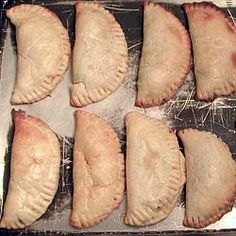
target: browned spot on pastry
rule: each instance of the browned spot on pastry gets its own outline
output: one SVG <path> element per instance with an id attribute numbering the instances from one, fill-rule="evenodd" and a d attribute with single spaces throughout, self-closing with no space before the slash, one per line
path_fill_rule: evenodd
<path id="1" fill-rule="evenodd" d="M 147 169 L 151 169 L 155 168 L 155 167 L 158 163 L 160 159 L 160 154 L 157 152 L 152 152 L 154 153 L 150 153 L 150 155 L 147 155 L 147 161 L 145 162 L 145 166 Z"/>
<path id="2" fill-rule="evenodd" d="M 169 26 L 169 29 L 170 31 L 174 36 L 177 40 L 181 42 L 182 41 L 182 37 L 181 33 L 183 33 L 179 31 L 179 29 L 173 26 Z"/>
<path id="3" fill-rule="evenodd" d="M 204 15 L 204 20 L 209 21 L 213 19 L 214 18 L 214 14 L 208 13 L 210 12 L 205 12 Z"/>
<path id="4" fill-rule="evenodd" d="M 169 133 L 171 133 L 171 134 L 175 132 L 170 128 L 169 129 Z"/>
<path id="5" fill-rule="evenodd" d="M 234 67 L 236 67 L 236 52 L 233 52 L 231 55 L 231 60 Z"/>

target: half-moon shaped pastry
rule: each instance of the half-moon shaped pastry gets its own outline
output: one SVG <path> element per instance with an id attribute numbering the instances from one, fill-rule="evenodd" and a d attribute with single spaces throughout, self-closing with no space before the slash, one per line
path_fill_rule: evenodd
<path id="1" fill-rule="evenodd" d="M 145 3 L 144 6 L 144 33 L 143 31 L 144 38 L 138 78 L 138 91 L 136 101 L 136 105 L 142 107 L 153 107 L 164 103 L 174 96 L 179 88 L 185 81 L 190 68 L 190 61 L 191 49 L 189 36 L 185 28 L 177 17 L 164 7 L 157 3 Z"/>
<path id="2" fill-rule="evenodd" d="M 219 138 L 210 132 L 202 131 L 190 128 L 190 129 L 179 130 L 178 135 L 183 143 L 186 160 L 187 181 L 186 190 L 186 208 L 184 222 L 185 226 L 196 228 L 202 228 L 217 221 L 227 212 L 231 211 L 236 195 L 236 166 L 231 153 L 227 145 Z"/>
<path id="3" fill-rule="evenodd" d="M 121 147 L 117 135 L 110 125 L 101 118 L 93 114 L 82 111 L 77 111 L 76 115 L 77 125 L 75 137 L 73 164 L 73 202 L 71 218 L 71 225 L 78 228 L 90 227 L 98 223 L 109 216 L 114 209 L 118 207 L 123 198 L 124 190 L 124 157 L 121 151 Z"/>
<path id="4" fill-rule="evenodd" d="M 127 212 L 125 220 L 125 223 L 132 225 L 144 226 L 156 223 L 166 218 L 171 213 L 182 190 L 185 180 L 185 163 L 184 158 L 179 149 L 177 138 L 173 131 L 169 128 L 161 121 L 135 112 L 127 113 L 126 119 L 127 133 L 127 150 L 126 171 L 127 193 Z"/>
<path id="5" fill-rule="evenodd" d="M 71 102 L 73 106 L 81 107 L 101 100 L 105 98 L 117 89 L 120 85 L 126 74 L 128 67 L 128 52 L 127 45 L 124 34 L 120 26 L 111 13 L 100 5 L 96 3 L 90 3 L 79 1 L 76 6 L 76 37 L 73 55 L 73 85 L 71 93 Z"/>
<path id="6" fill-rule="evenodd" d="M 14 116 L 15 130 L 12 149 L 10 176 L 10 180 L 6 200 L 4 207 L 3 217 L 0 224 L 0 227 L 11 229 L 23 228 L 31 224 L 43 215 L 52 201 L 58 188 L 60 161 L 60 143 L 55 133 L 50 129 L 48 125 L 41 120 L 32 116 L 26 115 L 24 111 L 15 111 Z"/>
<path id="7" fill-rule="evenodd" d="M 8 9 L 7 11 L 7 15 L 16 28 L 17 51 L 18 57 L 17 74 L 17 78 L 11 99 L 11 103 L 15 104 L 32 103 L 40 100 L 50 95 L 58 83 L 63 79 L 63 75 L 67 68 L 70 54 L 70 45 L 68 33 L 57 16 L 52 12 L 46 8 L 36 5 L 22 4 Z"/>
<path id="8" fill-rule="evenodd" d="M 193 46 L 194 60 L 194 70 L 196 79 L 197 89 L 196 97 L 200 100 L 211 100 L 221 95 L 227 95 L 236 91 L 236 29 L 231 20 L 224 12 L 224 11 L 211 3 L 202 2 L 204 3 L 200 3 L 184 4 L 184 8 L 188 18 L 190 33 Z"/>

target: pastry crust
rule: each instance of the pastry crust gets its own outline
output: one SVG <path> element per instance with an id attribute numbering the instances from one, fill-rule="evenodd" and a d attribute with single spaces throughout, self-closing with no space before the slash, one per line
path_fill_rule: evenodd
<path id="1" fill-rule="evenodd" d="M 109 216 L 114 209 L 118 207 L 123 198 L 124 190 L 124 157 L 122 153 L 118 137 L 114 130 L 101 118 L 93 114 L 82 111 L 77 111 L 76 115 L 77 125 L 75 137 L 73 164 L 73 204 L 71 218 L 71 225 L 78 228 L 90 227 L 98 223 Z"/>
<path id="2" fill-rule="evenodd" d="M 10 179 L 8 191 L 4 208 L 3 217 L 0 224 L 0 227 L 10 229 L 23 228 L 31 224 L 43 215 L 52 201 L 58 188 L 60 161 L 60 146 L 58 138 L 45 122 L 39 119 L 28 115 L 23 111 L 15 111 L 14 116 L 15 130 L 12 149 L 11 164 Z"/>
<path id="3" fill-rule="evenodd" d="M 186 208 L 184 221 L 184 225 L 193 228 L 202 228 L 219 220 L 227 212 L 231 211 L 236 195 L 236 166 L 231 153 L 227 145 L 213 133 L 189 128 L 191 129 L 184 129 L 179 131 L 178 134 L 184 145 L 184 149 L 186 160 L 187 179 L 186 194 Z"/>
<path id="4" fill-rule="evenodd" d="M 196 79 L 197 89 L 196 97 L 200 100 L 204 100 L 208 101 L 212 100 L 216 97 L 223 95 L 228 95 L 236 91 L 236 29 L 232 22 L 222 9 L 219 8 L 211 3 L 204 2 L 200 3 L 184 4 L 184 8 L 188 18 L 190 33 L 193 46 L 194 60 L 194 70 Z"/>
<path id="5" fill-rule="evenodd" d="M 71 104 L 75 106 L 80 107 L 99 101 L 105 98 L 113 92 L 119 87 L 127 72 L 128 66 L 128 54 L 127 43 L 121 27 L 110 12 L 104 9 L 101 5 L 94 3 L 83 2 L 79 1 L 76 6 L 76 39 L 73 54 L 73 85 L 71 93 Z"/>
<path id="6" fill-rule="evenodd" d="M 190 42 L 189 36 L 185 28 L 178 18 L 170 11 L 158 3 L 144 3 L 144 39 L 138 79 L 138 91 L 135 105 L 146 108 L 160 105 L 168 101 L 172 97 L 174 96 L 179 88 L 185 81 L 190 69 L 191 43 Z"/>
<path id="7" fill-rule="evenodd" d="M 127 213 L 125 219 L 126 224 L 141 226 L 153 224 L 165 219 L 172 211 L 181 192 L 185 181 L 185 161 L 183 156 L 179 149 L 177 138 L 173 131 L 166 126 L 162 121 L 152 118 L 136 112 L 131 112 L 126 115 L 127 137 L 127 150 L 126 171 L 127 193 Z"/>
<path id="8" fill-rule="evenodd" d="M 7 10 L 7 16 L 16 27 L 17 52 L 18 54 L 17 78 L 11 100 L 11 104 L 17 104 L 32 103 L 40 100 L 50 95 L 56 86 L 62 79 L 68 65 L 70 54 L 70 45 L 68 33 L 59 19 L 55 14 L 46 8 L 38 5 L 21 4 Z"/>

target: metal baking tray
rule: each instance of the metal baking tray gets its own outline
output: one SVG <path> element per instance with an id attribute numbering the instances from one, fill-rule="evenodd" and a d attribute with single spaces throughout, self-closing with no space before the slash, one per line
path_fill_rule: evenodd
<path id="1" fill-rule="evenodd" d="M 16 50 L 15 29 L 9 22 L 5 14 L 7 9 L 16 4 L 25 3 L 39 4 L 49 8 L 57 14 L 69 31 L 72 48 L 74 42 L 75 6 L 76 1 L 36 0 L 2 0 L 0 4 L 0 61 L 1 65 L 0 92 L 0 211 L 2 213 L 4 200 L 6 196 L 9 175 L 13 127 L 11 113 L 12 108 L 23 109 L 28 113 L 40 118 L 47 122 L 60 138 L 62 150 L 62 158 L 60 172 L 61 176 L 58 191 L 54 200 L 43 217 L 25 229 L 12 231 L 0 230 L 0 236 L 7 233 L 16 234 L 46 234 L 55 235 L 83 233 L 93 234 L 113 233 L 122 234 L 145 233 L 172 233 L 172 235 L 194 232 L 198 235 L 202 232 L 222 232 L 224 236 L 229 232 L 236 236 L 236 207 L 219 221 L 200 231 L 187 228 L 182 225 L 184 214 L 184 194 L 181 195 L 175 208 L 167 219 L 155 225 L 144 227 L 133 227 L 123 224 L 123 217 L 126 210 L 126 198 L 118 209 L 114 211 L 110 217 L 98 225 L 91 228 L 78 230 L 69 225 L 69 219 L 71 211 L 72 187 L 72 162 L 73 140 L 75 128 L 74 112 L 76 108 L 70 106 L 70 98 L 69 89 L 71 85 L 71 68 L 69 67 L 64 80 L 60 83 L 51 96 L 39 102 L 29 105 L 22 105 L 12 106 L 9 101 L 16 76 L 16 62 L 17 57 Z M 175 97 L 162 106 L 146 109 L 134 107 L 137 74 L 142 44 L 143 1 L 98 1 L 114 14 L 117 20 L 121 25 L 125 33 L 129 49 L 129 71 L 120 88 L 103 101 L 88 106 L 83 109 L 97 114 L 107 120 L 117 132 L 122 141 L 122 149 L 125 154 L 125 140 L 124 117 L 127 112 L 135 110 L 163 120 L 170 126 L 176 129 L 187 127 L 193 127 L 212 131 L 222 138 L 229 146 L 236 159 L 236 95 L 221 97 L 212 102 L 199 102 L 194 99 L 195 87 L 192 72 L 188 75 L 187 80 Z M 186 17 L 181 7 L 181 3 L 192 1 L 162 0 L 166 5 L 176 14 L 187 27 Z M 236 15 L 236 1 L 229 1 L 219 0 L 214 2 L 224 8 L 233 20 Z"/>

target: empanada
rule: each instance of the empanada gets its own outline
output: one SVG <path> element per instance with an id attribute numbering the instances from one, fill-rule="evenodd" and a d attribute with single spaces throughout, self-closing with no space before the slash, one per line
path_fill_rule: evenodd
<path id="1" fill-rule="evenodd" d="M 221 95 L 227 95 L 236 91 L 236 29 L 231 19 L 225 14 L 223 10 L 211 3 L 202 2 L 204 3 L 183 4 L 188 18 L 190 33 L 193 46 L 194 62 L 194 70 L 196 79 L 197 89 L 196 97 L 200 100 L 211 100 Z"/>
<path id="2" fill-rule="evenodd" d="M 44 214 L 53 199 L 58 187 L 60 162 L 60 144 L 58 139 L 54 132 L 50 129 L 48 125 L 41 120 L 37 118 L 27 115 L 22 111 L 15 111 L 14 116 L 15 130 L 12 148 L 10 179 L 6 201 L 4 207 L 3 217 L 0 224 L 0 227 L 9 228 L 22 228 L 31 224 Z"/>
<path id="3" fill-rule="evenodd" d="M 71 218 L 71 225 L 78 228 L 89 227 L 99 223 L 101 221 L 109 216 L 114 209 L 118 207 L 123 198 L 124 190 L 124 157 L 122 153 L 118 137 L 114 130 L 101 118 L 93 114 L 82 111 L 77 111 L 76 115 L 77 125 L 75 137 L 73 164 L 73 204 Z"/>
<path id="4" fill-rule="evenodd" d="M 186 190 L 186 207 L 184 225 L 189 227 L 198 228 L 206 227 L 210 224 L 215 222 L 221 218 L 227 212 L 231 211 L 236 195 L 236 166 L 231 153 L 227 145 L 219 138 L 210 132 L 193 129 L 184 129 L 179 131 L 178 134 L 183 143 L 186 160 L 187 181 Z"/>
<path id="5" fill-rule="evenodd" d="M 11 99 L 12 104 L 32 103 L 40 100 L 50 95 L 58 83 L 63 79 L 63 75 L 67 68 L 70 54 L 70 45 L 68 33 L 57 16 L 52 12 L 46 8 L 36 5 L 23 4 L 7 9 L 7 15 L 16 28 L 17 52 L 18 56 L 17 77 L 13 93 Z"/>
<path id="6" fill-rule="evenodd" d="M 171 213 L 182 190 L 185 180 L 185 163 L 184 158 L 179 149 L 177 138 L 173 131 L 169 128 L 161 121 L 135 112 L 127 113 L 126 119 L 127 133 L 127 150 L 126 171 L 127 193 L 127 212 L 125 220 L 126 224 L 142 226 L 156 223 L 166 218 Z"/>
<path id="7" fill-rule="evenodd" d="M 177 17 L 164 7 L 157 3 L 148 3 L 150 2 L 144 4 L 144 19 L 143 46 L 138 78 L 138 91 L 136 101 L 136 105 L 142 107 L 150 107 L 162 104 L 169 100 L 171 97 L 175 95 L 178 89 L 185 81 L 190 68 L 190 61 L 191 49 L 189 36 L 185 28 Z"/>
<path id="8" fill-rule="evenodd" d="M 76 37 L 73 55 L 73 85 L 71 93 L 71 102 L 73 106 L 81 107 L 104 99 L 119 87 L 126 74 L 128 67 L 128 52 L 127 45 L 124 34 L 120 26 L 111 13 L 100 5 L 96 3 L 83 2 L 81 0 L 76 6 Z"/>

